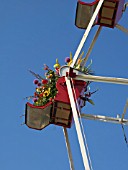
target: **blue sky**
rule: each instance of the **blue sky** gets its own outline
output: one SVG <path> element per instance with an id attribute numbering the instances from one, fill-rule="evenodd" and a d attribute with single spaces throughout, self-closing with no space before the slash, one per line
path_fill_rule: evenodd
<path id="1" fill-rule="evenodd" d="M 63 65 L 65 57 L 69 56 L 70 51 L 74 54 L 76 50 L 84 31 L 75 27 L 74 22 L 75 20 L 76 0 L 64 1 L 57 0 L 53 1 L 33 0 L 7 0 L 5 1 L 1 0 L 0 3 L 0 83 L 1 99 L 0 106 L 1 110 L 0 137 L 0 169 L 5 170 L 13 169 L 14 170 L 25 170 L 29 169 L 34 170 L 68 170 L 69 166 L 67 153 L 62 128 L 58 126 L 51 125 L 42 131 L 38 131 L 30 129 L 26 126 L 19 125 L 24 121 L 24 117 L 20 119 L 20 115 L 24 114 L 25 104 L 27 101 L 22 99 L 25 97 L 33 94 L 35 87 L 33 84 L 34 77 L 27 71 L 30 69 L 37 73 L 44 75 L 44 71 L 42 69 L 44 63 L 48 65 L 51 69 L 55 63 L 55 59 L 58 58 L 61 65 Z M 122 129 L 120 125 L 84 120 L 83 121 L 84 127 L 91 158 L 93 167 L 94 170 L 126 170 L 128 166 L 128 149 L 124 140 Z M 95 72 L 96 75 L 121 77 L 128 78 L 128 61 L 127 54 L 128 36 L 117 29 L 110 29 L 104 27 L 92 52 L 89 59 L 93 61 L 92 68 Z M 122 114 L 125 103 L 128 96 L 128 86 L 97 83 L 92 83 L 90 87 L 92 91 L 98 88 L 101 89 L 92 96 L 95 106 L 88 104 L 83 110 L 84 113 L 98 114 L 116 117 L 117 114 Z M 84 169 L 82 161 L 74 124 L 73 124 L 71 129 L 68 130 L 74 161 L 75 169 L 80 170 Z M 87 40 L 83 49 L 86 52 L 94 34 L 98 26 L 95 26 L 92 30 Z M 127 17 L 128 15 L 128 9 L 123 16 L 119 23 L 128 29 Z M 128 127 L 125 127 L 126 134 L 128 138 Z M 128 111 L 125 117 L 128 118 Z"/>

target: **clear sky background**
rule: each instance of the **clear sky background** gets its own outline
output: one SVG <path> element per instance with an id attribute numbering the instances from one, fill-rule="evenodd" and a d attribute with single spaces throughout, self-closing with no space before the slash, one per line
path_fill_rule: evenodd
<path id="1" fill-rule="evenodd" d="M 32 95 L 35 89 L 33 82 L 34 77 L 28 72 L 28 68 L 43 76 L 45 72 L 42 70 L 43 64 L 47 64 L 52 70 L 56 58 L 58 58 L 61 65 L 63 65 L 65 57 L 69 56 L 70 51 L 74 54 L 76 50 L 84 31 L 75 27 L 74 23 L 75 19 L 75 14 L 77 1 L 75 0 L 66 1 L 58 0 L 51 0 L 47 1 L 41 0 L 0 0 L 0 91 L 1 97 L 0 106 L 1 110 L 0 115 L 0 169 L 5 170 L 69 170 L 69 165 L 62 127 L 51 125 L 41 131 L 29 129 L 26 125 L 22 126 L 20 124 L 24 122 L 24 117 L 20 118 L 20 115 L 24 114 L 25 104 L 27 101 L 22 98 Z M 93 121 L 87 120 L 83 120 L 83 123 L 89 149 L 93 167 L 94 170 L 128 170 L 128 148 L 125 142 L 121 125 Z M 127 54 L 128 44 L 128 36 L 117 29 L 110 29 L 104 27 L 90 56 L 88 64 L 92 58 L 93 63 L 92 68 L 96 75 L 121 77 L 128 78 L 128 58 Z M 98 114 L 115 117 L 118 114 L 122 114 L 125 103 L 128 96 L 128 87 L 124 85 L 117 85 L 98 83 L 92 83 L 90 87 L 92 91 L 98 88 L 101 89 L 91 97 L 96 104 L 93 107 L 89 102 L 83 110 L 84 113 Z M 73 155 L 74 164 L 76 170 L 82 170 L 84 169 L 80 152 L 74 124 L 72 126 L 68 131 Z M 94 34 L 97 28 L 96 25 L 92 30 L 87 40 L 83 49 L 86 52 Z M 128 11 L 127 9 L 119 23 L 128 29 Z M 125 126 L 126 134 L 128 138 L 128 127 Z M 125 118 L 128 118 L 128 111 L 127 113 Z"/>

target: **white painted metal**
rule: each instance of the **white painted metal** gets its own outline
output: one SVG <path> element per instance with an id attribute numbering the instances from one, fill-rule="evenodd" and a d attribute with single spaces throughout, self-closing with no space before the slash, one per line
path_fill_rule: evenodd
<path id="1" fill-rule="evenodd" d="M 84 44 L 91 29 L 95 20 L 102 5 L 104 1 L 105 0 L 100 0 L 95 10 L 95 12 L 94 12 L 92 17 L 84 34 L 78 47 L 73 59 L 73 61 L 71 65 L 71 67 L 74 67 L 74 65 L 76 62 L 81 50 L 82 49 Z"/>
<path id="2" fill-rule="evenodd" d="M 69 73 L 70 69 L 70 67 L 66 65 L 65 65 L 61 67 L 59 71 L 59 75 L 62 76 L 66 76 L 66 73 Z M 79 76 L 84 75 L 82 76 L 86 75 L 82 72 L 79 71 L 81 70 L 73 69 L 73 72 L 77 75 L 81 75 Z"/>
<path id="3" fill-rule="evenodd" d="M 124 78 L 108 77 L 98 76 L 90 75 L 86 75 L 78 70 L 75 70 L 74 68 L 73 72 L 76 73 L 76 77 L 72 79 L 87 81 L 101 82 L 108 83 L 119 84 L 128 85 L 128 79 Z M 68 66 L 64 66 L 60 68 L 60 76 L 66 76 L 66 72 L 69 72 L 70 67 Z"/>
<path id="4" fill-rule="evenodd" d="M 81 116 L 83 118 L 91 120 L 96 120 L 104 122 L 113 123 L 119 124 L 128 125 L 128 119 L 122 119 L 118 117 L 116 118 L 110 117 L 99 115 L 86 114 L 82 113 Z"/>
<path id="5" fill-rule="evenodd" d="M 122 122 L 124 119 L 124 117 L 126 113 L 126 111 L 128 107 L 128 99 L 127 99 L 123 112 L 121 120 Z"/>
<path id="6" fill-rule="evenodd" d="M 72 156 L 70 145 L 68 135 L 68 134 L 67 130 L 64 126 L 63 129 L 65 140 L 68 153 L 69 162 L 70 166 L 70 170 L 74 170 L 74 166 Z"/>
<path id="7" fill-rule="evenodd" d="M 88 81 L 101 82 L 108 83 L 119 84 L 128 85 L 128 79 L 121 78 L 111 77 L 104 77 L 100 76 L 88 75 L 77 75 L 76 78 L 73 79 L 79 80 Z"/>
<path id="8" fill-rule="evenodd" d="M 79 105 L 77 100 L 75 101 L 78 115 L 80 124 L 81 130 L 83 137 L 86 150 L 88 156 L 89 166 L 90 164 L 90 169 L 93 170 L 92 163 L 90 156 L 90 155 L 87 142 L 86 136 L 84 131 L 84 127 L 82 122 L 81 113 L 81 109 Z M 76 92 L 73 84 L 72 82 L 72 89 L 75 100 L 77 97 L 76 96 Z"/>
<path id="9" fill-rule="evenodd" d="M 83 163 L 86 170 L 90 170 L 89 162 L 88 159 L 85 146 L 84 144 L 84 140 L 82 134 L 80 125 L 78 116 L 76 104 L 75 102 L 73 93 L 71 85 L 71 82 L 72 78 L 71 80 L 66 77 L 65 77 L 67 88 L 69 96 L 71 106 L 73 114 L 73 116 L 75 124 L 76 130 L 78 136 L 78 140 L 80 145 L 80 148 L 83 160 Z"/>
<path id="10" fill-rule="evenodd" d="M 99 35 L 102 28 L 102 26 L 99 26 L 97 31 L 96 32 L 96 33 L 92 41 L 87 53 L 84 60 L 83 67 L 85 65 L 87 61 L 92 50 Z"/>

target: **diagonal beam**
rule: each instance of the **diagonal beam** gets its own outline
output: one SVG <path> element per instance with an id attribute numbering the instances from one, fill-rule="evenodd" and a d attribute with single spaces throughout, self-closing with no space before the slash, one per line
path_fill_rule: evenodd
<path id="1" fill-rule="evenodd" d="M 81 49 L 82 49 L 85 42 L 91 29 L 96 18 L 102 5 L 104 1 L 105 0 L 100 0 L 95 10 L 91 19 L 85 32 L 78 47 L 73 59 L 73 63 L 72 61 L 71 67 L 75 67 L 74 66 L 80 53 Z"/>
<path id="2" fill-rule="evenodd" d="M 70 145 L 68 135 L 68 134 L 67 130 L 64 126 L 63 129 L 65 140 L 68 153 L 69 162 L 70 166 L 70 170 L 74 170 L 74 166 L 72 156 Z"/>
<path id="3" fill-rule="evenodd" d="M 69 97 L 72 110 L 73 114 L 73 116 L 75 124 L 77 134 L 79 143 L 80 144 L 80 148 L 83 160 L 83 163 L 86 170 L 90 170 L 89 162 L 88 159 L 85 146 L 84 144 L 84 140 L 81 129 L 79 120 L 78 115 L 76 104 L 73 93 L 71 81 L 72 79 L 71 80 L 66 77 L 65 77 L 67 88 Z"/>
<path id="4" fill-rule="evenodd" d="M 128 100 L 127 98 L 126 104 L 124 108 L 121 121 L 123 121 L 125 115 L 128 107 Z"/>
<path id="5" fill-rule="evenodd" d="M 122 26 L 118 24 L 116 24 L 116 28 L 117 28 L 127 34 L 128 34 L 128 29 L 127 29 Z"/>
<path id="6" fill-rule="evenodd" d="M 86 63 L 89 57 L 92 50 L 99 35 L 101 31 L 102 27 L 103 26 L 99 26 L 97 31 L 96 32 L 96 33 L 92 41 L 90 46 L 84 59 L 83 66 L 83 68 Z"/>

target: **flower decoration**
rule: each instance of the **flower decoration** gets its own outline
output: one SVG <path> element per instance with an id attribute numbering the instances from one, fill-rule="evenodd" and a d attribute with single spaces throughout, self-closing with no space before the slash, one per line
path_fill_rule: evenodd
<path id="1" fill-rule="evenodd" d="M 56 59 L 56 64 L 54 66 L 55 70 L 57 68 L 60 68 L 60 64 L 58 63 L 58 59 Z"/>
<path id="2" fill-rule="evenodd" d="M 73 61 L 72 57 L 72 53 L 70 51 L 70 57 L 68 58 L 67 56 L 65 60 L 68 66 L 70 66 L 71 65 Z"/>
<path id="3" fill-rule="evenodd" d="M 66 56 L 65 61 L 66 64 L 70 62 L 70 58 L 68 56 L 67 58 Z"/>
<path id="4" fill-rule="evenodd" d="M 33 82 L 34 84 L 38 84 L 38 80 L 36 78 Z"/>
<path id="5" fill-rule="evenodd" d="M 57 92 L 56 83 L 59 77 L 59 70 L 61 66 L 60 65 L 58 59 L 56 59 L 56 62 L 53 67 L 54 67 L 54 71 L 52 70 L 51 70 L 45 63 L 43 68 L 46 72 L 45 73 L 45 78 L 44 78 L 38 74 L 34 73 L 33 71 L 29 70 L 31 74 L 33 74 L 36 78 L 33 82 L 35 86 L 36 86 L 35 91 L 33 96 L 28 97 L 29 101 L 31 98 L 33 102 L 33 105 L 38 106 L 42 106 L 46 104 L 50 101 L 53 101 L 55 96 L 56 96 Z M 87 74 L 92 74 L 90 67 L 92 63 L 92 62 L 90 63 L 88 67 L 84 67 L 86 59 L 87 60 L 86 56 L 85 58 L 82 58 L 84 54 L 84 52 L 82 52 L 82 53 L 79 57 L 74 67 L 75 69 L 79 70 L 84 73 Z M 70 66 L 73 61 L 72 57 L 72 53 L 70 51 L 70 56 L 65 58 L 65 61 L 66 65 Z M 88 101 L 93 104 L 92 100 L 89 99 L 90 96 L 85 95 L 84 100 Z"/>

